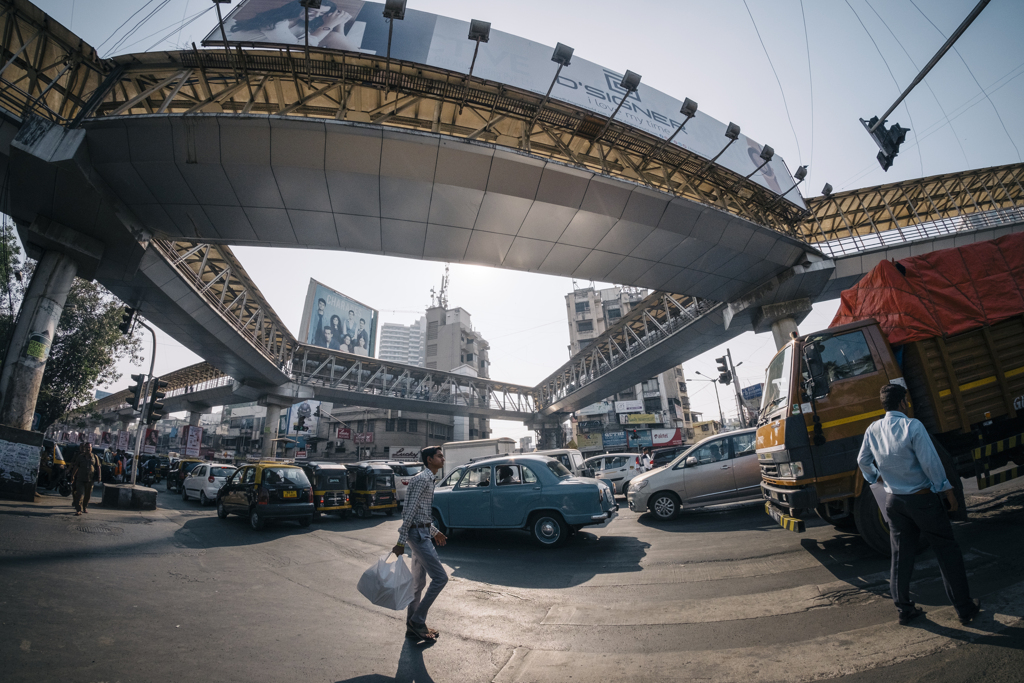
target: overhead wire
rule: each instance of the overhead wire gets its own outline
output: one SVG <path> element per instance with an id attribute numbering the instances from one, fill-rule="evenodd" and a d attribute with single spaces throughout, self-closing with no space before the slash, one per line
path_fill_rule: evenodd
<path id="1" fill-rule="evenodd" d="M 987 93 L 985 95 L 993 109 L 994 112 L 1018 157 L 1018 161 L 1022 160 L 1021 154 L 1007 128 L 995 104 Z M 969 65 L 954 45 L 952 49 L 958 56 L 979 89 L 984 93 L 984 90 Z M 911 3 L 917 10 L 933 27 L 943 38 L 947 37 L 918 6 L 914 0 L 910 0 Z"/>
<path id="2" fill-rule="evenodd" d="M 182 20 L 180 21 L 184 22 L 186 18 L 187 13 L 191 0 L 186 0 L 185 8 L 183 12 Z M 178 35 L 176 39 L 175 44 L 180 46 L 181 31 L 184 27 L 184 23 L 179 30 Z"/>
<path id="3" fill-rule="evenodd" d="M 105 45 L 109 41 L 137 15 L 156 0 L 147 0 L 147 2 L 134 13 L 130 16 L 117 28 L 103 41 L 96 46 L 97 51 Z"/>
<path id="4" fill-rule="evenodd" d="M 898 95 L 901 91 L 901 88 L 879 46 L 859 15 L 853 7 L 849 0 L 845 0 L 847 5 L 855 16 L 872 43 L 882 60 L 896 87 Z M 914 134 L 916 141 L 918 133 L 911 114 L 908 103 L 904 100 L 903 105 L 907 112 L 908 118 L 910 119 L 911 129 Z M 920 144 L 916 145 L 919 157 L 920 171 L 921 176 L 924 177 L 923 162 Z"/>
<path id="5" fill-rule="evenodd" d="M 144 50 L 149 52 L 158 46 L 169 40 L 171 35 L 177 31 L 180 33 L 181 29 L 193 23 L 206 14 L 214 10 L 212 5 L 206 9 L 201 11 L 189 18 L 179 27 L 171 28 L 170 32 L 166 34 Z M 125 46 L 125 48 L 131 47 L 151 37 L 161 31 L 157 31 L 129 45 Z M 181 46 L 176 46 L 180 49 Z"/>
<path id="6" fill-rule="evenodd" d="M 742 0 L 750 18 L 763 50 L 764 51 L 779 87 L 787 117 L 796 143 L 798 154 L 798 158 L 802 163 L 802 153 L 798 137 L 792 120 L 782 84 L 780 79 L 765 45 L 751 11 L 746 0 Z"/>
<path id="7" fill-rule="evenodd" d="M 810 152 L 809 163 L 810 171 L 813 175 L 814 169 L 814 124 L 815 120 L 814 113 L 814 100 L 813 77 L 812 66 L 809 45 L 809 36 L 807 27 L 807 23 L 803 0 L 800 0 L 800 5 L 805 38 L 805 44 L 808 68 L 810 103 L 810 123 L 811 133 Z"/>
<path id="8" fill-rule="evenodd" d="M 970 163 L 965 150 L 941 102 L 928 82 L 924 79 L 923 83 L 932 96 L 953 132 L 954 136 L 963 155 L 965 162 L 969 168 Z M 865 0 L 865 2 L 887 30 L 905 54 L 915 69 L 920 70 L 913 58 L 897 36 L 892 30 L 879 12 L 874 8 L 869 0 Z"/>
<path id="9" fill-rule="evenodd" d="M 168 5 L 171 0 L 161 0 L 159 4 L 148 14 L 140 20 L 128 31 L 112 46 L 108 49 L 106 55 L 108 56 L 119 50 L 124 43 L 131 37 L 154 16 L 165 7 Z"/>

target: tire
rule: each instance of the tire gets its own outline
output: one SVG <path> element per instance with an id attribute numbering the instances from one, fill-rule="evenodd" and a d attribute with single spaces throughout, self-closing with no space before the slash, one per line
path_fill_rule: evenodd
<path id="1" fill-rule="evenodd" d="M 301 528 L 308 528 L 312 524 L 313 520 L 313 515 L 309 515 L 311 516 L 304 517 L 297 520 Z"/>
<path id="2" fill-rule="evenodd" d="M 365 507 L 359 506 L 354 508 L 354 512 L 357 518 L 362 519 L 366 517 L 366 512 Z"/>
<path id="3" fill-rule="evenodd" d="M 253 508 L 250 513 L 249 518 L 250 524 L 253 530 L 259 531 L 264 529 L 265 525 L 265 521 L 263 517 L 256 508 Z"/>
<path id="4" fill-rule="evenodd" d="M 630 482 L 626 482 L 622 485 L 621 490 L 621 495 L 623 496 L 627 496 L 630 484 Z"/>
<path id="5" fill-rule="evenodd" d="M 541 546 L 549 548 L 559 547 L 565 543 L 569 536 L 569 529 L 559 514 L 544 512 L 535 515 L 531 521 L 530 530 L 534 538 Z"/>
<path id="6" fill-rule="evenodd" d="M 205 493 L 205 491 L 201 490 L 199 500 L 201 505 L 204 507 L 208 506 L 211 502 Z"/>
<path id="7" fill-rule="evenodd" d="M 679 515 L 680 509 L 680 501 L 677 495 L 671 492 L 661 492 L 653 496 L 648 503 L 648 508 L 655 517 L 661 521 L 669 521 L 674 519 Z"/>
<path id="8" fill-rule="evenodd" d="M 857 531 L 868 546 L 880 555 L 887 557 L 891 556 L 891 547 L 889 529 L 885 521 L 869 486 L 865 484 L 860 495 L 856 500 L 854 506 L 854 519 Z"/>
<path id="9" fill-rule="evenodd" d="M 188 492 L 187 494 L 187 489 L 182 484 L 181 491 L 181 497 L 183 501 L 187 502 L 189 499 Z"/>
<path id="10" fill-rule="evenodd" d="M 437 510 L 433 510 L 431 515 L 432 519 L 432 524 L 438 531 L 447 536 L 448 530 L 446 526 L 442 521 L 439 513 Z"/>
<path id="11" fill-rule="evenodd" d="M 217 514 L 220 519 L 225 519 L 228 517 L 229 513 L 224 506 L 223 502 L 221 500 L 217 500 Z"/>

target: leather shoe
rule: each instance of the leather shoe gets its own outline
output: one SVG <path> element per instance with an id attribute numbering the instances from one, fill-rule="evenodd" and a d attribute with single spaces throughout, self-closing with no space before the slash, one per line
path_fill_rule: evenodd
<path id="1" fill-rule="evenodd" d="M 899 618 L 899 625 L 906 625 L 914 619 L 925 614 L 924 610 L 915 606 L 912 611 L 900 613 Z"/>
<path id="2" fill-rule="evenodd" d="M 980 611 L 980 600 L 973 600 L 971 606 L 965 614 L 960 615 L 960 621 L 962 625 L 967 625 L 977 616 Z"/>
<path id="3" fill-rule="evenodd" d="M 406 637 L 414 637 L 420 640 L 432 641 L 435 640 L 436 636 L 431 634 L 425 625 L 421 626 L 414 624 L 410 621 L 407 621 L 407 628 Z"/>

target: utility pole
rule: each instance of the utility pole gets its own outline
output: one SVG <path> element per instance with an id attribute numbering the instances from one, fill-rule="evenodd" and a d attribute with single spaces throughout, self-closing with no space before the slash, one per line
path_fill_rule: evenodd
<path id="1" fill-rule="evenodd" d="M 135 452 L 132 464 L 131 486 L 135 486 L 137 477 L 138 465 L 141 458 L 141 444 L 145 428 L 146 402 L 150 399 L 151 393 L 149 383 L 147 383 L 139 404 L 140 415 L 135 442 Z M 149 373 L 149 382 L 154 382 L 155 378 L 153 375 L 155 363 L 156 346 L 155 331 L 149 326 L 144 323 L 138 316 L 136 319 L 137 324 L 150 331 L 152 336 L 153 348 Z"/>
<path id="2" fill-rule="evenodd" d="M 706 379 L 696 381 L 708 381 L 714 384 L 716 400 L 719 410 L 720 416 L 720 427 L 724 432 L 725 423 L 719 396 L 718 389 L 719 380 L 717 379 L 708 378 Z M 708 377 L 697 371 L 695 373 L 704 377 Z"/>
<path id="3" fill-rule="evenodd" d="M 738 410 L 738 414 L 742 427 L 749 426 L 744 407 L 738 376 L 736 372 L 736 367 L 733 363 L 731 356 L 731 351 L 727 348 L 727 357 L 732 376 L 733 383 L 735 392 Z"/>

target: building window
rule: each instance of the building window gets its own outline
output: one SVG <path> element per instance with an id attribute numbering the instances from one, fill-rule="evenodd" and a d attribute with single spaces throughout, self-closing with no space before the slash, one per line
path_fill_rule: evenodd
<path id="1" fill-rule="evenodd" d="M 408 425 L 408 421 L 405 419 L 398 419 L 396 426 L 396 431 L 404 432 L 407 431 Z"/>
<path id="2" fill-rule="evenodd" d="M 687 393 L 687 386 L 685 382 L 678 382 L 678 388 L 679 392 L 684 394 Z"/>
<path id="3" fill-rule="evenodd" d="M 395 431 L 395 420 L 391 419 L 387 419 L 385 424 L 386 432 L 391 432 Z"/>
<path id="4" fill-rule="evenodd" d="M 435 321 L 428 323 L 427 334 L 427 340 L 436 340 L 438 336 L 438 322 Z"/>
<path id="5" fill-rule="evenodd" d="M 644 400 L 644 406 L 645 412 L 650 413 L 656 412 L 661 410 L 661 403 L 660 398 L 648 398 Z"/>
<path id="6" fill-rule="evenodd" d="M 593 321 L 586 320 L 588 321 L 577 321 L 577 331 L 581 333 L 586 332 L 592 332 L 594 328 L 593 327 Z"/>
<path id="7" fill-rule="evenodd" d="M 613 321 L 618 319 L 622 317 L 620 308 L 612 308 L 608 310 L 608 316 L 609 320 Z"/>
<path id="8" fill-rule="evenodd" d="M 576 313 L 588 313 L 590 310 L 590 306 L 588 301 L 581 302 L 575 302 L 575 309 Z"/>
<path id="9" fill-rule="evenodd" d="M 408 427 L 407 431 L 411 433 L 418 433 L 418 420 L 408 420 Z"/>
<path id="10" fill-rule="evenodd" d="M 474 359 L 474 354 L 472 353 L 467 353 L 465 359 L 466 357 L 466 361 L 473 361 Z"/>

